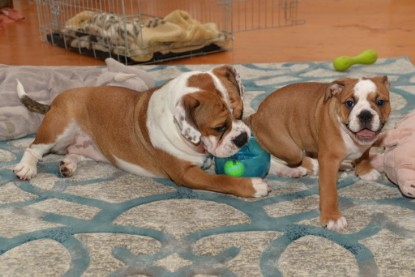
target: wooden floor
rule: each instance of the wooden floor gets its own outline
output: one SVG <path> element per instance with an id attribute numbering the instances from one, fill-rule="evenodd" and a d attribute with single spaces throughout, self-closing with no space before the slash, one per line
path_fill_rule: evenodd
<path id="1" fill-rule="evenodd" d="M 243 63 L 319 61 L 330 61 L 338 55 L 355 55 L 368 48 L 374 48 L 378 53 L 380 58 L 407 56 L 415 63 L 415 0 L 299 0 L 298 19 L 303 19 L 306 23 L 290 27 L 239 33 L 235 35 L 234 48 L 230 51 L 173 61 L 169 64 L 190 64 L 207 63 L 220 64 L 227 63 L 232 64 Z M 25 16 L 25 20 L 0 27 L 0 64 L 19 65 L 102 65 L 103 61 L 64 50 L 58 47 L 49 45 L 40 39 L 35 1 L 29 0 L 14 0 L 14 6 Z"/>

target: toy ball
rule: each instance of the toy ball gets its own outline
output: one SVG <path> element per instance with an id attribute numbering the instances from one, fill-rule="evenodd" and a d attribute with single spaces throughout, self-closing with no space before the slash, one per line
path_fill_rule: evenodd
<path id="1" fill-rule="evenodd" d="M 216 157 L 214 158 L 215 166 L 215 170 L 216 174 L 224 174 L 229 176 L 238 177 L 255 177 L 264 178 L 268 173 L 270 166 L 270 162 L 271 158 L 270 154 L 261 148 L 258 144 L 252 135 L 248 143 L 240 149 L 237 153 L 230 157 L 226 158 L 220 158 Z"/>
<path id="2" fill-rule="evenodd" d="M 353 57 L 347 56 L 340 56 L 336 58 L 333 62 L 333 64 L 334 68 L 338 71 L 344 71 L 351 67 L 352 65 L 357 64 L 371 64 L 376 62 L 378 55 L 376 51 L 372 49 L 369 49 L 364 51 L 358 55 Z"/>
<path id="3" fill-rule="evenodd" d="M 224 166 L 224 173 L 227 175 L 236 177 L 240 177 L 244 174 L 245 168 L 244 164 L 241 162 L 237 160 L 227 160 Z"/>

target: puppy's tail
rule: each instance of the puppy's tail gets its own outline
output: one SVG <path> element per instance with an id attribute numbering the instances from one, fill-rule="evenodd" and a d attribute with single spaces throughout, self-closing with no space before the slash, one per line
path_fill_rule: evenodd
<path id="1" fill-rule="evenodd" d="M 23 86 L 19 80 L 17 80 L 17 93 L 19 98 L 22 103 L 29 111 L 38 113 L 45 114 L 49 111 L 50 107 L 50 105 L 43 104 L 36 101 L 29 97 L 25 91 Z"/>

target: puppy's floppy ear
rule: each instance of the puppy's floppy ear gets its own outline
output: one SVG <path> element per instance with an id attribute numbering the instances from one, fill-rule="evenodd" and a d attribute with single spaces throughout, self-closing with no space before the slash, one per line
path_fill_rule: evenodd
<path id="1" fill-rule="evenodd" d="M 174 117 L 177 124 L 180 130 L 182 135 L 188 140 L 195 144 L 199 143 L 201 139 L 201 134 L 196 127 L 194 119 L 194 112 L 196 108 L 200 105 L 200 102 L 194 97 L 190 94 L 187 94 L 180 99 L 176 105 Z"/>
<path id="2" fill-rule="evenodd" d="M 325 102 L 332 97 L 341 93 L 343 90 L 345 86 L 345 81 L 343 80 L 336 80 L 331 83 L 330 84 L 326 91 L 324 98 L 324 102 Z"/>
<path id="3" fill-rule="evenodd" d="M 233 66 L 229 65 L 222 65 L 224 66 L 216 67 L 213 71 L 216 73 L 225 76 L 237 89 L 241 98 L 243 99 L 244 92 L 244 88 L 241 80 L 239 74 Z"/>
<path id="4" fill-rule="evenodd" d="M 383 83 L 387 89 L 390 89 L 390 83 L 387 76 L 386 75 L 384 76 L 378 76 L 374 78 L 377 79 L 381 82 L 379 83 Z"/>

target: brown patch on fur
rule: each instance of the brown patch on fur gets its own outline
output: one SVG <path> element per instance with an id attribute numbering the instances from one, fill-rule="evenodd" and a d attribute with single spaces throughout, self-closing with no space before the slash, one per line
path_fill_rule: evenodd
<path id="1" fill-rule="evenodd" d="M 361 157 L 355 161 L 355 173 L 357 176 L 361 176 L 366 174 L 370 172 L 374 169 L 372 165 L 370 164 L 369 159 L 370 148 L 366 151 L 365 151 Z"/>
<path id="2" fill-rule="evenodd" d="M 236 74 L 233 68 L 225 65 L 214 69 L 213 72 L 219 79 L 226 90 L 228 95 L 228 100 L 234 116 L 237 119 L 241 119 L 243 115 L 243 101 L 241 97 L 242 92 L 240 91 L 238 83 L 236 79 Z M 222 92 L 218 91 L 214 83 L 212 78 L 209 74 L 205 73 L 195 75 L 191 76 L 188 81 L 188 86 L 200 88 L 203 91 L 216 92 L 223 99 Z"/>
<path id="3" fill-rule="evenodd" d="M 203 136 L 215 136 L 219 138 L 223 134 L 216 131 L 215 128 L 221 127 L 225 125 L 230 128 L 232 123 L 232 118 L 227 108 L 224 104 L 220 97 L 213 97 L 211 93 L 206 91 L 202 91 L 185 95 L 183 98 L 184 107 L 186 108 L 187 122 L 191 124 L 197 128 Z M 212 110 L 216 111 L 214 118 L 212 116 Z"/>
<path id="4" fill-rule="evenodd" d="M 236 73 L 233 67 L 225 65 L 226 66 L 219 67 L 214 69 L 213 72 L 221 81 L 223 85 L 228 92 L 230 105 L 233 111 L 235 118 L 242 119 L 243 113 L 243 101 L 241 97 L 243 93 L 240 89 L 237 79 Z"/>
<path id="5" fill-rule="evenodd" d="M 202 91 L 216 92 L 220 97 L 222 95 L 221 94 L 216 88 L 214 84 L 212 76 L 207 73 L 200 73 L 202 74 L 198 74 L 190 76 L 188 80 L 187 85 L 190 87 L 200 88 L 201 92 Z"/>

